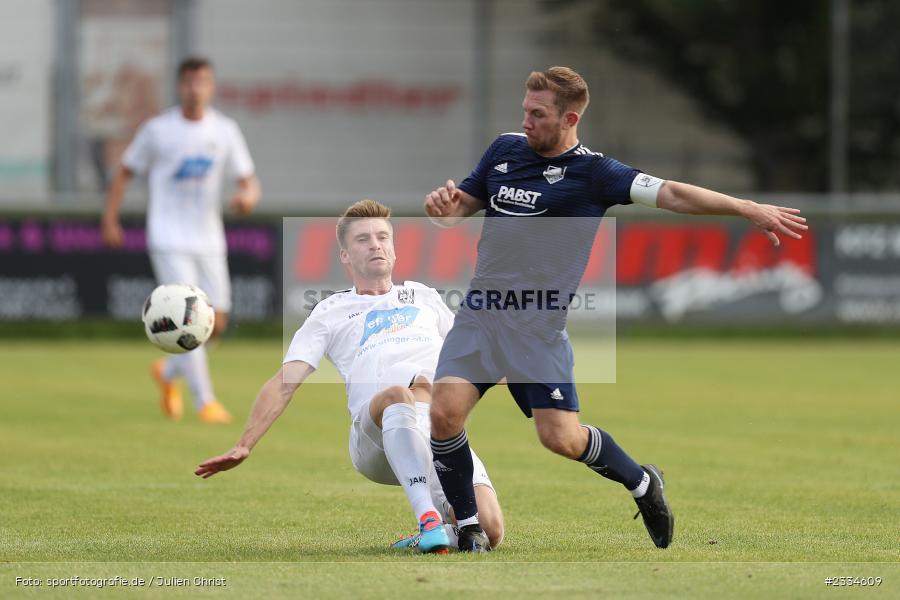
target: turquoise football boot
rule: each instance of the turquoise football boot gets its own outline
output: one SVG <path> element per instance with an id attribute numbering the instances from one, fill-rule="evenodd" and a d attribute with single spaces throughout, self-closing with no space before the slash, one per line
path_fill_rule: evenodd
<path id="1" fill-rule="evenodd" d="M 398 540 L 391 545 L 391 549 L 404 550 L 418 547 L 421 537 L 420 533 L 418 532 L 413 533 Z"/>
<path id="2" fill-rule="evenodd" d="M 424 514 L 420 519 L 419 532 L 419 540 L 417 546 L 418 550 L 423 553 L 435 553 L 446 554 L 450 545 L 449 538 L 445 530 L 444 525 L 438 513 L 433 511 Z"/>

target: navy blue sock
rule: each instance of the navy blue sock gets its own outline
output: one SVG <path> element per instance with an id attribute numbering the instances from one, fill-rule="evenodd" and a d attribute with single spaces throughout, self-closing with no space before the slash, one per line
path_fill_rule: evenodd
<path id="1" fill-rule="evenodd" d="M 478 516 L 474 488 L 472 482 L 474 467 L 466 433 L 463 431 L 458 435 L 446 440 L 439 440 L 431 438 L 434 466 L 445 494 L 453 509 L 458 522 Z"/>
<path id="2" fill-rule="evenodd" d="M 644 476 L 644 470 L 618 446 L 612 437 L 608 433 L 590 425 L 583 425 L 589 434 L 586 449 L 578 461 L 584 463 L 591 469 L 604 477 L 622 484 L 629 490 L 637 488 Z"/>

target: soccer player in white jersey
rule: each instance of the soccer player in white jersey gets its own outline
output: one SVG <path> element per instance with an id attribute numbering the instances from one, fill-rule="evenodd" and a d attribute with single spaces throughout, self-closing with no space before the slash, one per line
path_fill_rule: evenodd
<path id="1" fill-rule="evenodd" d="M 259 202 L 260 189 L 251 157 L 240 129 L 234 121 L 209 106 L 216 88 L 211 62 L 203 58 L 195 57 L 183 60 L 178 69 L 177 80 L 180 106 L 171 108 L 143 124 L 127 149 L 110 185 L 101 224 L 104 241 L 114 249 L 122 244 L 123 235 L 119 220 L 119 209 L 130 179 L 136 174 L 148 176 L 150 197 L 147 213 L 147 246 L 154 272 L 159 283 L 187 283 L 197 285 L 207 293 L 216 312 L 213 339 L 222 334 L 227 325 L 231 299 L 221 201 L 222 182 L 226 175 L 235 178 L 236 192 L 230 201 L 230 208 L 236 215 L 248 215 Z M 205 345 L 192 351 L 153 362 L 152 373 L 162 391 L 162 409 L 165 415 L 176 420 L 182 416 L 182 402 L 177 380 L 182 376 L 187 380 L 200 420 L 209 423 L 229 423 L 232 415 L 216 399 L 209 371 Z"/>
<path id="2" fill-rule="evenodd" d="M 431 385 L 443 339 L 453 322 L 453 316 L 435 289 L 410 281 L 398 286 L 391 279 L 395 258 L 389 208 L 371 200 L 363 200 L 348 208 L 338 221 L 337 230 L 341 261 L 350 273 L 354 288 L 336 293 L 318 303 L 292 340 L 280 371 L 262 386 L 240 440 L 229 452 L 203 462 L 194 473 L 205 478 L 239 465 L 289 403 L 296 390 L 326 355 L 337 368 L 346 385 L 351 422 L 350 452 L 353 465 L 362 475 L 377 483 L 402 486 L 419 524 L 419 532 L 397 543 L 394 547 L 417 545 L 421 552 L 442 552 L 457 543 L 453 526 L 442 526 L 453 517 L 436 474 L 429 445 Z M 470 451 L 474 467 L 472 479 L 481 525 L 494 548 L 503 538 L 503 520 L 496 494 L 480 459 Z"/>

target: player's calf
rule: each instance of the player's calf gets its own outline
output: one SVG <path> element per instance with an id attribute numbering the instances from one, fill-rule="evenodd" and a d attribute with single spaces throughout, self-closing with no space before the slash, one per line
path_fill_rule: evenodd
<path id="1" fill-rule="evenodd" d="M 552 452 L 573 460 L 577 460 L 580 455 L 584 446 L 584 436 L 573 435 L 567 436 L 549 434 L 539 435 L 539 438 L 543 446 Z"/>
<path id="2" fill-rule="evenodd" d="M 584 450 L 587 440 L 587 433 L 578 420 L 578 413 L 558 409 L 546 408 L 532 410 L 536 428 L 539 439 L 544 447 L 555 453 L 573 460 L 578 460 Z"/>

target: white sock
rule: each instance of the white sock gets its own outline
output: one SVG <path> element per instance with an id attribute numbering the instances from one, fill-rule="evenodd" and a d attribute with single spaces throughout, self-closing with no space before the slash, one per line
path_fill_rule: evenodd
<path id="1" fill-rule="evenodd" d="M 170 355 L 165 361 L 162 376 L 165 381 L 170 382 L 181 376 L 182 374 L 185 355 Z"/>
<path id="2" fill-rule="evenodd" d="M 650 478 L 649 474 L 645 470 L 641 483 L 637 487 L 630 491 L 634 498 L 639 498 L 645 495 L 649 487 L 650 482 Z"/>
<path id="3" fill-rule="evenodd" d="M 416 410 L 410 405 L 400 403 L 389 405 L 384 411 L 382 417 L 382 435 L 385 454 L 394 473 L 406 494 L 417 520 L 426 512 L 437 511 L 432 501 L 429 478 L 433 469 L 429 442 L 421 430 L 417 427 Z"/>
<path id="4" fill-rule="evenodd" d="M 465 527 L 466 526 L 475 524 L 479 524 L 478 514 L 476 513 L 475 515 L 466 519 L 458 520 L 457 524 L 459 528 Z"/>
<path id="5" fill-rule="evenodd" d="M 209 371 L 206 347 L 202 345 L 194 350 L 178 356 L 181 360 L 180 364 L 182 373 L 185 377 L 192 394 L 194 405 L 197 410 L 215 399 L 212 383 Z"/>
<path id="6" fill-rule="evenodd" d="M 441 486 L 440 481 L 432 463 L 429 473 L 429 492 L 434 506 L 444 522 L 448 523 L 452 522 L 450 511 L 451 506 Z"/>
<path id="7" fill-rule="evenodd" d="M 448 524 L 453 522 L 450 511 L 451 505 L 447 499 L 440 482 L 432 461 L 428 476 L 429 489 L 433 504 L 444 522 Z M 415 406 L 418 428 L 425 436 L 430 436 L 430 403 L 416 402 Z M 429 456 L 429 461 L 433 459 L 429 442 L 428 446 Z"/>

